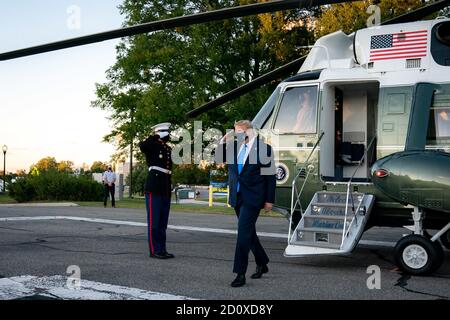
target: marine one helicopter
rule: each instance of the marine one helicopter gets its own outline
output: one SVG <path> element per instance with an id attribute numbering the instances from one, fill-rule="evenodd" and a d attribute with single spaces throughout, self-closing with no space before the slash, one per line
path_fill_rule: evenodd
<path id="1" fill-rule="evenodd" d="M 365 231 L 374 226 L 407 227 L 412 233 L 399 239 L 394 251 L 395 262 L 403 271 L 417 275 L 426 275 L 435 271 L 442 265 L 444 258 L 443 246 L 450 248 L 450 19 L 420 20 L 450 5 L 450 0 L 434 2 L 414 11 L 384 22 L 379 26 L 362 29 L 348 35 L 341 30 L 318 39 L 309 54 L 262 76 L 188 113 L 188 117 L 194 117 L 275 80 L 285 77 L 298 70 L 296 74 L 283 80 L 252 120 L 256 128 L 277 132 L 277 183 L 276 208 L 290 220 L 287 248 L 283 254 L 287 257 L 350 254 Z M 289 9 L 306 9 L 317 6 L 350 1 L 314 0 L 286 0 L 263 2 L 172 18 L 0 54 L 0 61 L 8 60 L 123 37 L 194 24 Z M 432 237 L 426 230 L 437 230 Z"/>

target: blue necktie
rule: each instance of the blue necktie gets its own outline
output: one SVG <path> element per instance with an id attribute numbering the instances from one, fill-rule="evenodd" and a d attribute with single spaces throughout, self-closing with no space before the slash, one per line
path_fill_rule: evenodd
<path id="1" fill-rule="evenodd" d="M 244 145 L 241 151 L 238 156 L 237 162 L 238 166 L 238 174 L 241 174 L 244 164 L 244 159 L 246 154 L 247 144 L 244 144 Z M 237 192 L 239 192 L 239 187 L 240 189 L 239 181 L 237 184 Z"/>

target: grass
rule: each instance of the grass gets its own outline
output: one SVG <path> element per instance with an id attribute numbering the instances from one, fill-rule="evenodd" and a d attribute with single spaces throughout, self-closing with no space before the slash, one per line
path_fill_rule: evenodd
<path id="1" fill-rule="evenodd" d="M 235 215 L 234 209 L 229 207 L 221 206 L 217 206 L 209 207 L 208 205 L 196 204 L 171 204 L 171 210 L 179 212 L 187 212 L 207 214 L 214 214 Z M 134 198 L 132 199 L 126 198 L 115 203 L 118 208 L 137 209 L 145 210 L 145 200 L 142 198 Z M 80 206 L 89 207 L 103 207 L 103 202 L 79 201 L 74 202 Z M 0 204 L 13 204 L 17 202 L 7 194 L 0 194 Z M 273 212 L 266 213 L 263 209 L 261 212 L 261 216 L 270 217 L 282 217 L 278 214 Z M 227 198 L 216 198 L 213 202 L 220 202 L 225 203 Z M 40 203 L 45 202 L 49 203 L 52 201 L 39 201 Z M 108 205 L 110 206 L 110 201 L 108 201 Z M 201 200 L 207 201 L 207 199 L 203 199 Z M 57 201 L 60 202 L 65 202 L 63 201 Z"/>
<path id="2" fill-rule="evenodd" d="M 0 204 L 6 204 L 17 203 L 17 201 L 16 201 L 7 194 L 1 193 L 0 194 Z"/>
<path id="3" fill-rule="evenodd" d="M 227 203 L 227 197 L 215 197 L 214 199 L 213 197 L 213 202 L 223 203 Z M 196 200 L 204 201 L 208 202 L 209 200 L 209 198 L 199 198 Z"/>
<path id="4" fill-rule="evenodd" d="M 214 214 L 235 215 L 234 209 L 232 208 L 221 206 L 216 206 L 210 207 L 206 205 L 198 204 L 171 204 L 171 210 L 179 212 L 189 212 L 207 214 Z M 138 198 L 128 199 L 130 198 L 116 201 L 116 207 L 119 208 L 135 209 L 139 209 L 146 210 L 145 201 L 143 198 Z M 90 207 L 103 207 L 103 202 L 74 202 L 81 206 Z M 266 213 L 265 211 L 261 211 L 261 216 L 270 217 L 281 217 L 281 215 L 273 212 Z M 108 204 L 110 207 L 110 203 L 108 200 Z"/>

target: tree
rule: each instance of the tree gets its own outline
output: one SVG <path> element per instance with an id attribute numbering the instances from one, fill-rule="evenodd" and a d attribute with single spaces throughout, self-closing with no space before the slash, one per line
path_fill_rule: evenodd
<path id="1" fill-rule="evenodd" d="M 133 168 L 132 179 L 133 177 L 132 193 L 134 194 L 138 194 L 142 195 L 144 194 L 144 190 L 145 182 L 147 176 L 148 170 L 148 168 L 146 164 L 142 162 L 137 162 Z M 130 175 L 128 175 L 125 180 L 126 185 L 130 185 Z"/>
<path id="2" fill-rule="evenodd" d="M 370 1 L 366 0 L 349 3 L 334 4 L 326 7 L 322 12 L 317 22 L 316 35 L 320 37 L 338 30 L 341 30 L 346 33 L 349 34 L 359 29 L 366 27 L 367 20 L 371 14 L 366 12 L 368 7 L 373 4 L 379 5 L 381 16 L 381 22 L 415 9 L 422 6 L 424 1 L 420 0 L 384 0 Z"/>
<path id="3" fill-rule="evenodd" d="M 107 164 L 100 161 L 96 161 L 91 165 L 90 170 L 93 173 L 102 173 L 107 170 Z"/>
<path id="4" fill-rule="evenodd" d="M 189 120 L 185 116 L 186 112 L 228 91 L 304 54 L 305 50 L 298 47 L 314 43 L 313 35 L 306 23 L 297 23 L 306 17 L 306 12 L 300 9 L 195 25 L 126 38 L 117 46 L 117 61 L 107 72 L 107 83 L 97 84 L 96 90 L 97 98 L 91 106 L 110 111 L 113 128 L 110 134 L 104 137 L 104 141 L 116 143 L 119 158 L 126 156 L 126 151 L 131 143 L 136 143 L 135 138 L 141 139 L 148 135 L 150 127 L 156 123 L 169 121 L 177 126 L 188 126 Z M 125 26 L 177 16 L 255 2 L 246 0 L 157 0 L 147 1 L 125 0 L 120 9 L 125 18 Z M 205 127 L 213 127 L 221 129 L 230 128 L 237 119 L 252 119 L 274 88 L 274 84 L 270 84 L 199 117 Z M 130 121 L 132 115 L 135 121 Z"/>
<path id="5" fill-rule="evenodd" d="M 16 172 L 16 177 L 23 177 L 27 175 L 26 170 L 22 169 L 18 170 Z"/>
<path id="6" fill-rule="evenodd" d="M 209 185 L 209 176 L 210 168 L 201 168 L 194 164 L 184 164 L 182 165 L 174 165 L 172 172 L 172 184 L 175 185 L 179 184 L 194 185 Z"/>
<path id="7" fill-rule="evenodd" d="M 57 170 L 58 166 L 58 164 L 55 158 L 53 157 L 45 157 L 47 158 L 43 158 L 40 160 L 34 165 L 32 165 L 30 171 L 34 169 L 32 168 L 35 168 L 40 171 L 46 171 L 52 169 L 53 169 Z"/>
<path id="8" fill-rule="evenodd" d="M 73 173 L 73 169 L 74 163 L 71 161 L 62 161 L 57 164 L 57 168 L 59 172 L 69 173 Z"/>

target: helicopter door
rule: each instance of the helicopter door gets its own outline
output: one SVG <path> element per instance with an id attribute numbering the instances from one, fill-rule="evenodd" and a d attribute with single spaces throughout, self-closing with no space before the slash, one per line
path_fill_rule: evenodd
<path id="1" fill-rule="evenodd" d="M 375 151 L 374 142 L 370 147 L 365 157 L 365 151 L 368 145 L 374 138 L 376 134 L 376 121 L 379 87 L 379 82 L 364 83 L 326 84 L 324 87 L 321 117 L 321 129 L 326 133 L 320 145 L 320 173 L 323 180 L 327 181 L 346 182 L 354 175 L 353 181 L 367 182 L 370 177 L 368 173 L 370 166 L 374 161 Z M 360 159 L 363 160 L 360 166 Z"/>

